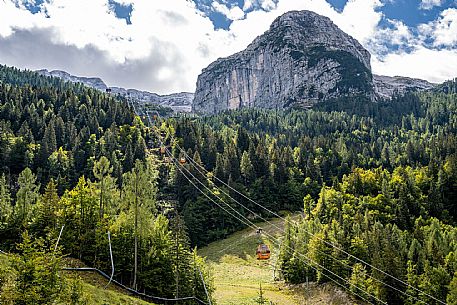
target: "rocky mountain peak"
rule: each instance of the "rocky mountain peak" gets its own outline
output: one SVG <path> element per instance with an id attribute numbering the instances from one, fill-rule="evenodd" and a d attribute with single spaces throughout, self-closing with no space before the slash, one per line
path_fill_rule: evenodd
<path id="1" fill-rule="evenodd" d="M 319 101 L 333 98 L 343 95 L 357 95 L 362 94 L 370 97 L 374 95 L 369 53 L 353 38 L 339 29 L 330 19 L 309 11 L 291 11 L 277 18 L 272 24 L 269 30 L 257 38 L 244 50 L 226 58 L 219 59 L 204 69 L 198 79 L 193 108 L 197 112 L 212 113 L 227 109 L 235 109 L 243 107 L 282 108 L 294 106 L 309 107 Z"/>
<path id="2" fill-rule="evenodd" d="M 299 47 L 305 47 L 313 44 L 320 45 L 325 45 L 331 47 L 344 47 L 349 48 L 350 52 L 360 60 L 367 68 L 371 70 L 370 60 L 371 56 L 369 52 L 355 39 L 351 36 L 340 30 L 338 26 L 329 18 L 307 10 L 301 11 L 290 11 L 276 18 L 270 26 L 270 32 L 274 35 L 282 36 L 285 41 Z"/>

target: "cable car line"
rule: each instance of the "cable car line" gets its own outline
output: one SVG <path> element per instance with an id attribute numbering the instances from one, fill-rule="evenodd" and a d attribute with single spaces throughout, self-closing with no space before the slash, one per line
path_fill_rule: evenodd
<path id="1" fill-rule="evenodd" d="M 248 219 L 238 211 L 228 204 L 218 196 L 202 182 L 198 179 L 185 167 L 183 167 L 187 172 L 205 188 L 210 191 L 212 195 L 216 197 L 231 209 L 242 218 L 246 221 L 241 221 L 240 219 L 229 212 L 218 204 L 199 188 L 184 174 L 179 164 L 177 167 L 180 172 L 184 175 L 187 180 L 203 194 L 209 199 L 223 209 L 228 213 L 246 225 L 256 228 L 256 226 Z M 383 303 L 382 301 L 373 296 L 357 287 L 338 275 L 315 262 L 311 260 L 313 262 L 323 269 L 327 271 L 337 277 L 341 280 L 347 283 L 368 294 L 372 297 L 376 299 L 380 302 Z M 173 161 L 173 163 L 176 167 L 176 160 L 168 149 L 166 151 L 169 156 Z M 243 207 L 250 211 L 250 210 L 236 200 L 229 196 L 233 200 L 239 204 Z M 302 255 L 305 259 L 310 260 L 305 254 L 300 253 L 298 254 Z M 146 113 L 150 123 L 151 121 L 149 113 Z M 162 139 L 156 134 L 160 142 L 163 144 Z M 327 275 L 326 277 L 339 284 Z M 275 239 L 275 237 L 271 236 L 269 237 Z M 196 163 L 193 159 L 189 157 L 195 163 Z M 185 155 L 188 156 L 186 152 Z M 255 214 L 252 210 L 251 212 Z M 341 286 L 345 288 L 347 287 Z"/>
<path id="2" fill-rule="evenodd" d="M 249 227 L 256 229 L 257 227 L 248 219 L 218 196 L 202 182 L 198 179 L 185 167 L 179 165 L 176 159 L 167 148 L 166 151 L 175 166 L 188 181 L 201 193 L 215 204 L 222 209 L 227 213 Z M 317 272 L 319 271 L 308 262 L 312 262 L 324 270 L 330 273 L 344 282 L 367 294 L 378 301 L 383 304 L 388 304 L 374 296 L 370 294 L 370 293 L 351 283 L 347 280 L 334 273 L 334 272 L 328 269 L 301 253 L 297 252 L 299 254 L 308 261 L 304 263 L 306 264 Z M 237 214 L 245 220 L 241 219 L 231 213 L 225 208 L 218 203 L 201 189 L 183 172 L 182 168 L 184 168 L 189 174 L 191 176 L 207 189 L 211 194 L 217 198 Z M 331 277 L 322 272 L 323 275 L 333 282 L 340 286 L 344 289 L 349 289 Z M 373 304 L 368 300 L 353 291 L 350 291 L 354 294 L 368 303 Z M 271 240 L 276 242 L 280 244 L 274 236 L 265 233 L 265 235 L 269 236 Z M 147 114 L 149 119 L 150 120 L 149 114 Z M 288 247 L 289 249 L 294 250 L 292 248 Z M 160 138 L 159 137 L 159 141 L 162 142 Z"/>
<path id="3" fill-rule="evenodd" d="M 200 192 L 211 201 L 230 215 L 239 221 L 254 229 L 257 227 L 253 224 L 249 224 L 250 221 L 246 222 L 234 215 L 225 208 L 218 203 L 207 194 L 203 191 L 182 171 L 181 166 L 175 164 L 177 163 L 175 158 L 171 156 L 171 154 L 167 149 L 167 153 L 172 157 L 173 163 L 185 178 Z M 342 278 L 326 268 L 316 263 L 318 266 L 339 278 L 343 281 L 351 285 L 365 293 L 376 299 L 376 297 L 356 286 L 352 284 L 343 278 Z M 298 253 L 306 259 L 305 263 L 314 270 L 318 273 L 318 269 L 310 264 L 309 261 L 314 262 L 304 255 L 300 253 Z M 326 277 L 341 287 L 347 290 L 348 288 L 334 279 L 324 273 L 321 273 Z M 374 305 L 373 303 L 356 293 L 351 292 L 367 302 Z M 211 194 L 216 197 L 226 205 L 230 207 L 231 206 L 226 203 L 219 197 L 213 193 Z M 277 242 L 276 237 L 270 236 L 273 242 Z M 386 304 L 386 303 L 379 300 L 381 303 Z M 196 179 L 190 172 L 189 173 Z"/>
<path id="4" fill-rule="evenodd" d="M 326 244 L 337 250 L 338 250 L 361 263 L 366 265 L 388 277 L 393 279 L 406 286 L 411 288 L 424 295 L 429 297 L 442 304 L 446 305 L 446 303 L 398 278 L 359 258 L 330 242 L 320 238 L 316 237 L 317 238 Z M 215 179 L 235 192 L 261 208 L 286 222 L 287 222 L 287 219 L 283 217 L 251 199 L 216 176 L 212 175 Z M 184 149 L 176 142 L 175 145 L 184 155 L 190 162 L 195 169 L 204 176 L 206 175 L 197 168 L 202 168 L 207 174 L 209 171 L 190 157 Z M 389 284 L 388 284 L 377 278 L 367 274 L 367 276 L 388 287 L 425 304 L 427 304 L 426 302 L 414 296 L 410 295 L 404 291 Z M 216 188 L 250 212 L 271 225 L 277 227 L 269 221 L 264 219 L 260 216 L 253 212 L 233 198 L 223 190 L 216 186 Z M 332 257 L 334 259 L 352 269 L 348 264 L 340 261 L 340 259 Z M 304 229 L 305 232 L 312 237 L 316 235 Z M 326 255 L 330 255 L 325 253 L 324 253 Z"/>
<path id="5" fill-rule="evenodd" d="M 149 295 L 140 292 L 132 288 L 128 287 L 114 279 L 113 280 L 114 272 L 114 262 L 112 254 L 111 243 L 110 232 L 108 232 L 109 243 L 110 247 L 110 253 L 112 268 L 112 272 L 111 277 L 104 272 L 96 268 L 85 267 L 79 268 L 75 268 L 65 267 L 61 269 L 65 271 L 90 272 L 95 272 L 103 277 L 108 280 L 108 284 L 105 286 L 105 290 L 109 284 L 112 283 L 134 295 L 138 296 L 144 299 L 147 299 L 156 303 L 166 304 L 171 303 L 178 303 L 182 301 L 187 301 L 192 300 L 196 301 L 199 305 L 212 305 L 201 300 L 194 296 L 190 297 L 174 298 L 173 299 L 154 296 Z M 59 240 L 59 238 L 56 243 L 56 250 Z M 63 224 L 61 231 L 62 234 L 64 226 Z"/>
<path id="6" fill-rule="evenodd" d="M 171 303 L 177 303 L 183 301 L 188 301 L 192 300 L 197 302 L 198 304 L 205 305 L 209 304 L 201 300 L 196 297 L 188 297 L 169 299 L 171 298 L 164 298 L 155 296 L 151 296 L 128 287 L 113 279 L 112 283 L 134 295 L 138 296 L 144 299 L 147 299 L 156 303 L 166 304 Z M 106 279 L 109 280 L 111 277 L 99 269 L 86 267 L 87 268 L 71 268 L 67 267 L 62 269 L 66 271 L 88 272 L 88 271 L 97 273 Z"/>
<path id="7" fill-rule="evenodd" d="M 402 294 L 412 298 L 422 303 L 427 304 L 426 302 L 412 295 L 411 295 L 404 291 L 387 283 L 386 283 L 379 279 L 367 273 L 367 277 L 371 278 L 376 281 L 383 285 L 392 289 Z M 270 225 L 280 230 L 283 230 L 270 221 L 257 214 L 232 197 L 222 189 L 221 189 L 216 186 L 216 188 L 238 204 L 239 205 L 247 210 L 259 218 Z M 352 270 L 352 268 L 349 264 L 342 260 L 320 250 L 316 250 L 320 253 L 332 259 L 340 264 L 348 270 Z M 191 159 L 190 163 L 199 164 L 192 160 Z M 200 174 L 205 175 L 194 166 Z M 315 234 L 311 233 L 311 237 L 317 236 Z M 286 222 L 288 220 L 282 217 L 280 217 Z M 318 239 L 324 242 L 326 241 L 320 238 Z M 296 225 L 295 221 L 292 225 Z"/>
<path id="8" fill-rule="evenodd" d="M 239 205 L 262 220 L 266 222 L 270 225 L 282 231 L 282 229 L 277 226 L 273 223 L 254 212 L 245 206 L 234 198 L 229 194 L 215 184 L 215 188 L 227 196 Z M 367 274 L 367 278 L 368 277 L 387 287 L 388 287 L 404 295 L 412 298 L 422 303 L 427 304 L 426 302 L 422 300 L 415 296 L 411 295 L 406 292 L 379 279 L 375 277 L 370 274 Z M 189 159 L 190 163 L 202 176 L 207 176 L 198 168 L 202 168 L 206 173 L 210 172 L 207 170 L 187 154 L 187 152 L 176 143 L 176 147 Z M 220 179 L 216 176 L 212 176 L 225 185 L 226 185 L 239 194 L 253 202 L 257 205 L 268 211 L 272 214 L 278 217 L 286 222 L 288 222 L 286 218 L 280 216 L 276 213 L 270 210 L 255 202 L 248 197 L 238 191 Z M 330 254 L 317 250 L 322 254 L 332 259 L 337 262 L 341 265 L 349 270 L 352 270 L 352 266 L 340 259 L 335 257 Z M 321 241 L 330 246 L 338 250 L 342 250 L 332 243 L 318 237 L 317 238 Z M 316 235 L 306 230 L 303 230 L 312 237 L 315 237 Z M 345 254 L 354 257 L 349 253 L 343 250 L 341 251 Z M 402 280 L 392 276 L 390 276 L 401 282 Z M 181 161 L 182 157 L 180 159 L 180 163 L 183 164 L 185 163 Z M 295 222 L 291 224 L 296 224 Z M 147 114 L 149 119 L 149 115 Z"/>
<path id="9" fill-rule="evenodd" d="M 200 192 L 211 201 L 230 215 L 238 220 L 243 223 L 252 228 L 256 228 L 255 224 L 253 224 L 250 220 L 246 218 L 242 215 L 241 216 L 247 220 L 247 223 L 243 220 L 239 218 L 231 213 L 212 198 L 196 185 L 182 170 L 183 166 L 177 165 L 177 160 L 172 155 L 167 148 L 167 152 L 172 159 L 173 163 L 176 167 L 191 184 Z M 305 264 L 312 268 L 317 272 L 318 272 L 317 268 L 308 263 L 311 262 L 346 283 L 367 294 L 378 301 L 383 304 L 387 304 L 373 295 L 359 287 L 351 283 L 347 280 L 338 275 L 332 271 L 321 265 L 300 252 L 296 252 L 306 260 Z M 322 272 L 323 275 L 333 282 L 347 290 L 348 288 L 331 277 Z M 210 193 L 217 198 L 227 206 L 231 208 L 235 212 L 238 214 L 240 213 L 237 211 L 218 196 L 212 192 Z M 373 303 L 358 294 L 353 291 L 351 292 L 367 302 L 374 305 Z M 266 235 L 274 242 L 279 243 L 274 236 L 264 233 Z M 186 169 L 189 174 L 201 184 L 203 183 L 197 179 L 190 171 Z M 293 251 L 295 250 L 289 247 L 287 247 Z"/>
<path id="10" fill-rule="evenodd" d="M 254 212 L 232 197 L 226 192 L 222 189 L 216 186 L 219 191 L 227 196 L 239 205 L 265 222 L 274 227 L 281 230 L 283 230 L 267 219 L 264 218 L 258 214 Z M 428 304 L 422 300 L 415 296 L 411 295 L 404 291 L 387 283 L 386 283 L 379 279 L 367 273 L 367 277 L 371 278 L 383 285 L 392 289 L 404 295 L 405 295 L 425 304 Z M 349 264 L 342 260 L 327 253 L 318 250 L 318 252 L 332 259 L 340 264 L 348 270 L 352 270 L 352 268 Z M 191 164 L 196 164 L 201 167 L 196 161 L 189 157 L 190 163 L 201 175 L 205 176 L 205 174 L 200 171 L 196 166 Z M 287 218 L 281 217 L 280 218 L 287 222 Z M 315 234 L 311 233 L 311 237 L 317 236 Z M 324 242 L 326 241 L 320 238 L 318 239 Z M 295 226 L 295 222 L 291 224 Z"/>

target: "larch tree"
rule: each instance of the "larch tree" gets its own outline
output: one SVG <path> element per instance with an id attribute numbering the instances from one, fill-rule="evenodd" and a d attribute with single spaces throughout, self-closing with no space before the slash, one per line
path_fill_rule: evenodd
<path id="1" fill-rule="evenodd" d="M 18 179 L 19 189 L 16 195 L 16 200 L 15 211 L 17 216 L 22 223 L 22 225 L 25 225 L 29 218 L 32 212 L 32 208 L 37 201 L 39 197 L 39 187 L 36 183 L 36 176 L 32 172 L 30 168 L 26 168 L 25 170 L 21 172 Z"/>
<path id="2" fill-rule="evenodd" d="M 100 220 L 103 219 L 104 211 L 106 203 L 106 198 L 105 200 L 106 194 L 106 183 L 107 177 L 111 174 L 113 170 L 110 166 L 110 161 L 103 155 L 99 160 L 95 162 L 93 170 L 94 177 L 98 180 L 100 196 L 99 197 L 99 216 Z"/>

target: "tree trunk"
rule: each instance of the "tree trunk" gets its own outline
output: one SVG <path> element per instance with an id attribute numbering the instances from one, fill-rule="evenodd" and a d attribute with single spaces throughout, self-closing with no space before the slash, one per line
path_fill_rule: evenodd
<path id="1" fill-rule="evenodd" d="M 136 170 L 135 181 L 135 213 L 134 234 L 134 240 L 135 246 L 134 244 L 135 250 L 134 248 L 135 253 L 134 254 L 134 276 L 133 287 L 136 291 L 137 287 L 137 280 L 138 260 L 138 234 L 137 230 L 138 226 L 138 173 Z"/>

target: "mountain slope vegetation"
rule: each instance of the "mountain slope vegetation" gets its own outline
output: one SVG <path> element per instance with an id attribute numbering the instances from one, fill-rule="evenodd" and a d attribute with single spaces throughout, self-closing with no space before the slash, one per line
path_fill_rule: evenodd
<path id="1" fill-rule="evenodd" d="M 208 289 L 211 293 L 209 272 L 203 260 L 190 248 L 186 231 L 181 219 L 175 215 L 168 217 L 164 216 L 157 199 L 158 163 L 155 156 L 149 153 L 146 143 L 150 140 L 151 132 L 124 102 L 111 95 L 77 84 L 67 83 L 55 78 L 44 77 L 32 72 L 0 66 L 0 250 L 17 255 L 26 267 L 17 269 L 9 283 L 15 287 L 24 287 L 21 299 L 28 295 L 44 304 L 62 289 L 59 284 L 46 280 L 45 272 L 51 272 L 55 278 L 61 274 L 57 263 L 37 271 L 37 279 L 26 276 L 33 260 L 26 257 L 30 253 L 41 253 L 55 244 L 62 229 L 59 243 L 63 254 L 80 260 L 87 265 L 107 271 L 111 270 L 108 234 L 110 232 L 115 268 L 115 279 L 133 288 L 154 296 L 169 298 L 194 296 L 206 300 L 207 296 L 202 284 L 202 276 L 208 283 Z M 15 302 L 13 293 L 10 299 L 2 299 L 4 303 Z M 0 282 L 0 291 L 7 288 L 6 283 Z M 25 244 L 29 246 L 26 252 L 20 247 Z M 40 281 L 35 290 L 33 280 Z M 200 268 L 203 276 L 196 273 Z"/>
<path id="2" fill-rule="evenodd" d="M 285 238 L 287 246 L 281 250 L 281 271 L 285 279 L 292 283 L 301 283 L 307 279 L 321 283 L 331 282 L 340 284 L 360 297 L 375 303 L 384 302 L 391 304 L 441 304 L 440 301 L 455 304 L 456 271 L 455 267 L 457 206 L 457 96 L 450 88 L 455 87 L 455 82 L 449 82 L 440 90 L 396 96 L 391 102 L 364 104 L 363 100 L 351 99 L 337 100 L 308 111 L 290 110 L 285 112 L 250 109 L 232 111 L 196 119 L 182 119 L 170 122 L 187 153 L 210 173 L 204 175 L 190 165 L 186 165 L 193 174 L 206 182 L 210 190 L 204 191 L 209 196 L 216 191 L 221 198 L 247 218 L 256 221 L 273 215 L 235 191 L 239 191 L 257 203 L 276 213 L 286 210 L 304 212 L 303 220 L 287 223 Z M 189 229 L 189 235 L 193 244 L 204 245 L 246 226 L 240 219 L 236 219 L 217 207 L 209 198 L 195 191 L 193 186 L 177 173 L 179 208 Z M 175 155 L 183 154 L 176 148 Z"/>
<path id="3" fill-rule="evenodd" d="M 113 96 L 76 84 L 71 84 L 6 67 L 0 67 L 0 159 L 0 249 L 18 256 L 15 277 L 0 281 L 0 289 L 7 291 L 11 284 L 24 288 L 24 296 L 31 286 L 24 274 L 32 267 L 26 253 L 52 252 L 60 230 L 64 226 L 57 252 L 80 260 L 87 265 L 107 271 L 111 269 L 107 232 L 110 232 L 116 270 L 115 277 L 118 281 L 152 295 L 167 297 L 195 296 L 202 300 L 207 298 L 199 270 L 211 296 L 214 291 L 210 267 L 190 247 L 201 247 L 246 227 L 269 226 L 268 219 L 300 210 L 301 215 L 292 220 L 282 217 L 285 225 L 282 234 L 268 237 L 274 245 L 278 276 L 289 284 L 300 285 L 308 280 L 318 287 L 341 287 L 360 300 L 377 304 L 457 304 L 457 246 L 455 242 L 457 219 L 457 108 L 456 81 L 450 81 L 427 92 L 411 93 L 376 103 L 357 97 L 330 100 L 306 111 L 291 109 L 284 111 L 243 109 L 202 117 L 154 118 L 154 126 L 148 126 L 149 118 L 136 116 L 127 105 Z M 37 279 L 40 297 L 47 298 L 61 288 L 55 283 Z M 44 275 L 52 269 L 60 273 L 52 259 L 37 275 Z M 26 244 L 31 251 L 23 251 Z"/>

